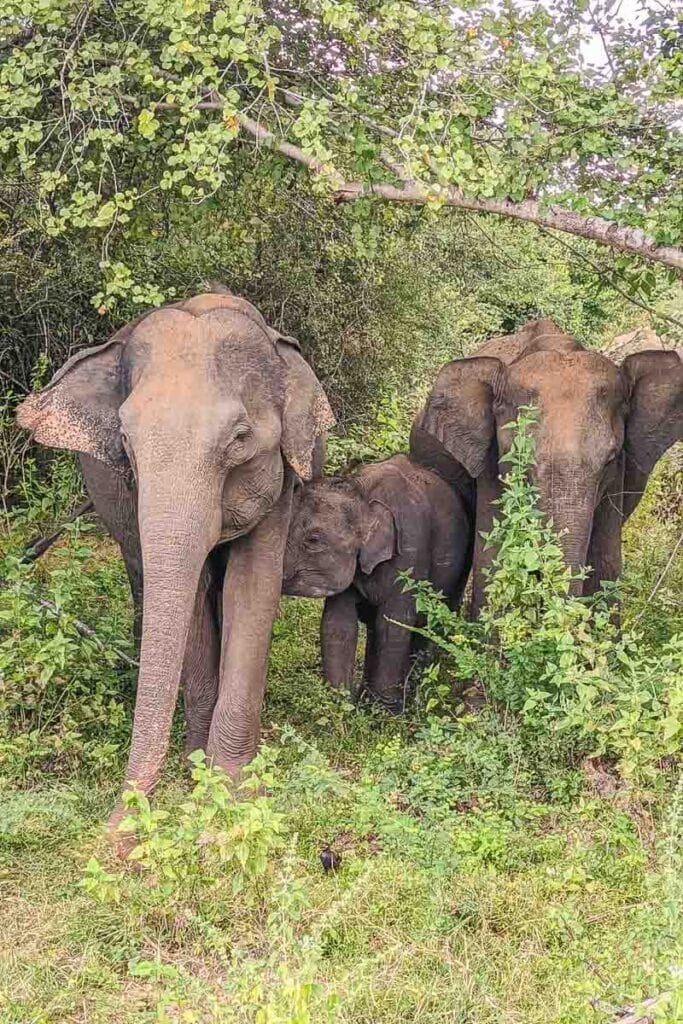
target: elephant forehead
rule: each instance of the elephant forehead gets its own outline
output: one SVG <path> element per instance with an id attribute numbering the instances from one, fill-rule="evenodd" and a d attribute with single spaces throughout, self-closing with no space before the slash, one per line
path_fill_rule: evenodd
<path id="1" fill-rule="evenodd" d="M 265 321 L 257 309 L 246 300 L 240 297 L 223 293 L 208 293 L 193 297 L 182 304 L 182 309 L 198 317 L 205 318 L 207 314 L 219 311 L 232 311 L 242 318 L 250 319 L 265 334 L 268 329 Z"/>
<path id="2" fill-rule="evenodd" d="M 165 308 L 154 311 L 135 327 L 129 343 L 132 349 L 137 345 L 146 347 L 154 351 L 162 351 L 190 354 L 209 345 L 215 344 L 220 335 L 218 326 L 205 318 L 199 318 L 180 309 Z"/>
<path id="3" fill-rule="evenodd" d="M 311 520 L 324 520 L 331 525 L 344 526 L 355 520 L 359 497 L 355 501 L 352 496 L 336 489 L 325 482 L 319 485 L 312 484 L 309 492 L 305 493 L 301 508 L 304 515 Z"/>
<path id="4" fill-rule="evenodd" d="M 603 385 L 617 384 L 620 378 L 618 369 L 611 361 L 600 354 L 583 350 L 571 352 L 545 351 L 533 353 L 511 366 L 508 372 L 510 383 L 536 388 L 540 393 L 571 389 L 577 393 L 583 390 L 591 391 Z"/>
<path id="5" fill-rule="evenodd" d="M 155 376 L 158 384 L 171 390 L 192 385 L 200 374 L 204 384 L 216 384 L 219 388 L 243 386 L 254 395 L 266 390 L 275 398 L 282 397 L 284 370 L 276 350 L 266 333 L 254 322 L 231 311 L 224 311 L 224 316 L 216 315 L 214 311 L 199 317 L 180 309 L 161 309 L 151 314 L 137 326 L 126 348 L 124 360 L 129 382 L 128 390 L 134 389 L 141 376 Z"/>

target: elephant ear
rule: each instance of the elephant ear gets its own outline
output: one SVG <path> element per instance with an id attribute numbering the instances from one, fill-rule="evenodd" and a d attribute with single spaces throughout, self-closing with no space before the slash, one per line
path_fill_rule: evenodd
<path id="1" fill-rule="evenodd" d="M 417 428 L 436 438 L 450 455 L 465 468 L 470 477 L 477 478 L 485 467 L 489 450 L 494 439 L 496 425 L 494 411 L 495 401 L 502 392 L 505 380 L 505 367 L 499 359 L 491 357 L 475 357 L 450 362 L 441 369 L 423 410 L 416 422 Z"/>
<path id="2" fill-rule="evenodd" d="M 359 554 L 359 565 L 362 573 L 369 575 L 379 564 L 392 558 L 398 549 L 398 537 L 396 525 L 392 511 L 385 503 L 376 499 L 367 502 L 367 512 L 363 525 L 363 537 Z"/>
<path id="3" fill-rule="evenodd" d="M 268 332 L 286 366 L 286 375 L 281 444 L 283 454 L 287 462 L 303 481 L 310 481 L 321 469 L 321 461 L 324 457 L 324 433 L 335 424 L 335 419 L 324 391 L 313 371 L 301 354 L 299 343 L 294 339 L 280 334 L 269 327 Z"/>
<path id="4" fill-rule="evenodd" d="M 412 567 L 421 578 L 428 567 L 422 564 L 424 529 L 430 519 L 431 509 L 423 487 L 415 479 L 415 468 L 404 455 L 398 455 L 379 463 L 366 465 L 358 474 L 358 482 L 364 497 L 365 506 L 373 525 L 365 531 L 366 541 L 360 555 L 361 569 L 366 573 L 363 563 L 386 561 L 396 555 L 401 555 L 401 567 Z"/>
<path id="5" fill-rule="evenodd" d="M 664 453 L 677 441 L 683 440 L 683 361 L 676 351 L 661 351 L 653 350 L 632 354 L 625 359 L 622 366 L 630 396 L 630 409 L 627 417 L 625 433 L 624 518 L 628 517 L 639 502 L 652 469 Z"/>
<path id="6" fill-rule="evenodd" d="M 16 416 L 18 426 L 31 431 L 34 440 L 42 445 L 88 454 L 117 470 L 123 470 L 128 463 L 121 442 L 118 410 L 122 400 L 120 370 L 121 355 L 128 336 L 135 325 L 131 324 L 119 331 L 104 345 L 84 349 L 68 360 L 44 389 L 29 396 L 19 405 Z"/>

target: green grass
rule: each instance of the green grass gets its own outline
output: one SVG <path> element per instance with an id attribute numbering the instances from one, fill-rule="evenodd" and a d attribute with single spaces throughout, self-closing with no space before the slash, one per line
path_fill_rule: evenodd
<path id="1" fill-rule="evenodd" d="M 227 956 L 194 935 L 184 940 L 182 926 L 150 912 L 139 892 L 150 880 L 125 872 L 120 903 L 99 903 L 78 886 L 93 853 L 115 873 L 99 831 L 115 792 L 112 780 L 49 780 L 28 790 L 7 789 L 0 799 L 0 1019 L 6 1024 L 253 1020 L 257 1007 L 233 991 L 240 973 L 269 954 L 266 918 L 283 871 L 302 888 L 304 908 L 294 927 L 295 940 L 279 952 L 282 979 L 271 964 L 264 999 L 275 1006 L 273 1020 L 327 1020 L 326 996 L 337 993 L 340 1022 L 534 1022 L 552 1024 L 609 1021 L 612 1010 L 672 988 L 671 968 L 680 961 L 678 858 L 675 833 L 683 824 L 669 794 L 650 807 L 629 797 L 605 799 L 591 793 L 577 771 L 567 773 L 567 793 L 556 785 L 557 769 L 533 763 L 510 724 L 485 715 L 452 732 L 437 722 L 394 722 L 352 708 L 327 691 L 316 672 L 316 605 L 287 601 L 274 640 L 265 737 L 280 752 L 271 801 L 284 815 L 285 852 L 274 853 L 266 881 L 243 896 L 226 895 L 229 912 L 221 925 Z M 310 1018 L 296 1016 L 285 993 L 287 980 L 311 971 L 320 987 L 309 1005 Z M 155 803 L 172 809 L 187 789 L 186 774 L 176 753 Z M 344 855 L 339 873 L 325 876 L 317 856 L 324 842 L 336 844 Z M 139 975 L 138 962 L 155 964 L 160 977 Z"/>
<path id="2" fill-rule="evenodd" d="M 73 739 L 68 759 L 50 758 L 17 771 L 5 754 L 0 781 L 0 1021 L 4 1024 L 128 1024 L 132 1022 L 299 1024 L 332 1020 L 354 1024 L 609 1024 L 619 1009 L 680 988 L 683 959 L 683 791 L 671 772 L 646 792 L 559 758 L 551 740 L 529 742 L 510 717 L 488 709 L 456 720 L 439 710 L 392 720 L 329 691 L 319 677 L 317 639 L 320 605 L 315 602 L 285 600 L 274 637 L 264 722 L 266 806 L 281 822 L 266 838 L 266 870 L 244 880 L 233 862 L 208 868 L 199 860 L 183 883 L 163 878 L 164 854 L 153 871 L 122 870 L 112 859 L 101 832 L 120 780 L 125 744 L 99 769 Z M 125 581 L 108 545 L 93 544 L 80 562 L 108 595 L 96 617 L 119 643 L 127 616 Z M 660 524 L 629 537 L 629 616 L 645 608 L 635 566 L 647 554 L 647 583 L 665 563 L 673 527 Z M 170 813 L 156 828 L 174 828 L 192 785 L 181 757 L 179 722 L 172 755 L 154 805 Z M 659 637 L 679 572 L 678 567 L 642 616 L 646 627 Z M 130 721 L 130 679 L 106 664 L 103 703 L 119 687 L 115 729 L 121 732 L 121 706 Z M 95 613 L 89 583 L 68 581 L 75 611 Z M 92 663 L 73 645 L 60 672 L 67 684 Z M 343 854 L 338 873 L 324 874 L 318 852 L 328 842 Z M 89 893 L 81 884 L 91 857 L 98 859 L 104 878 Z M 683 1020 L 682 1007 L 663 1001 L 657 1024 Z M 244 815 L 258 805 L 258 796 L 244 800 Z M 66 560 L 81 539 L 67 541 Z M 26 624 L 38 631 L 48 627 L 32 619 Z M 56 552 L 50 568 L 63 566 Z"/>

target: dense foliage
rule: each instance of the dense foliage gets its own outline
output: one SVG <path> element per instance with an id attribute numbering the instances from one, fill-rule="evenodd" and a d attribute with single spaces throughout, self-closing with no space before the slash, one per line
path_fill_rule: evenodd
<path id="1" fill-rule="evenodd" d="M 488 698 L 519 715 L 523 727 L 542 737 L 554 736 L 558 751 L 568 750 L 572 757 L 589 755 L 615 761 L 622 776 L 656 779 L 662 768 L 678 759 L 683 746 L 683 633 L 675 633 L 651 646 L 637 630 L 620 629 L 615 617 L 613 584 L 592 597 L 570 597 L 571 576 L 551 524 L 538 507 L 538 492 L 527 476 L 535 455 L 530 428 L 537 414 L 532 407 L 520 412 L 511 449 L 505 459 L 510 465 L 500 501 L 500 518 L 495 519 L 487 541 L 497 551 L 486 589 L 486 606 L 479 621 L 473 624 L 450 612 L 426 582 L 406 580 L 407 588 L 417 591 L 419 605 L 428 615 L 426 634 L 451 656 L 456 680 L 479 680 Z"/>
<path id="2" fill-rule="evenodd" d="M 576 214 L 599 213 L 621 225 L 645 228 L 655 241 L 677 245 L 681 227 L 680 169 L 681 141 L 674 103 L 680 83 L 680 15 L 665 5 L 646 3 L 644 16 L 628 23 L 610 1 L 591 6 L 584 0 L 493 4 L 478 0 L 436 4 L 318 0 L 264 5 L 252 0 L 107 3 L 72 0 L 5 1 L 0 9 L 5 56 L 0 67 L 0 96 L 5 112 L 0 139 L 6 178 L 15 182 L 11 232 L 49 239 L 85 231 L 101 238 L 103 271 L 110 290 L 130 287 L 116 250 L 121 239 L 138 233 L 148 205 L 164 199 L 200 201 L 230 184 L 241 147 L 255 143 L 272 176 L 285 156 L 313 171 L 313 190 L 347 200 L 375 191 L 402 202 L 413 192 L 434 208 L 446 202 L 502 200 L 518 214 L 531 199 L 541 221 L 552 205 Z M 581 51 L 588 30 L 601 35 L 605 48 L 605 68 L 587 67 Z M 603 239 L 618 247 L 650 253 L 634 234 L 606 232 Z M 151 277 L 138 284 L 140 299 L 155 301 L 158 285 Z M 578 234 L 591 228 L 587 217 L 568 216 L 564 226 Z M 670 264 L 680 263 L 680 252 L 672 248 Z"/>

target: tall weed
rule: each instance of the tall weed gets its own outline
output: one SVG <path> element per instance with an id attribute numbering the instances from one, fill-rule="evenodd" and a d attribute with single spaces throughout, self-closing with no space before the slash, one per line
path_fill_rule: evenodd
<path id="1" fill-rule="evenodd" d="M 28 565 L 12 554 L 0 559 L 0 768 L 5 779 L 31 781 L 46 772 L 61 775 L 83 768 L 100 773 L 117 764 L 128 734 L 133 685 L 131 669 L 122 665 L 118 650 L 130 650 L 130 605 L 127 582 L 121 561 L 96 559 L 81 526 L 70 527 L 65 544 L 50 557 L 49 565 Z M 83 635 L 76 624 L 83 619 L 96 635 Z"/>

